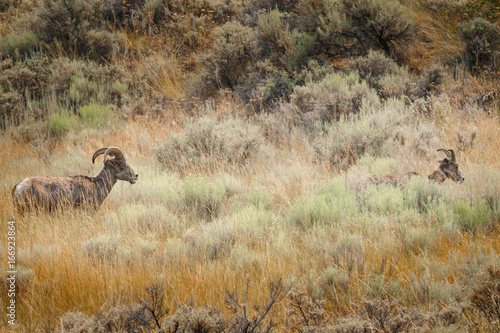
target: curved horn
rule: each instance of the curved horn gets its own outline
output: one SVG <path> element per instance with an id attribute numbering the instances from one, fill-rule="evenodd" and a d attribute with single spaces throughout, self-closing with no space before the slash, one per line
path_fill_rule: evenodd
<path id="1" fill-rule="evenodd" d="M 108 155 L 112 155 L 114 156 L 116 160 L 123 160 L 124 158 L 124 156 L 120 149 L 116 147 L 111 147 L 107 149 L 104 154 L 104 162 L 105 162 Z"/>
<path id="2" fill-rule="evenodd" d="M 94 163 L 96 158 L 100 155 L 105 153 L 108 148 L 106 147 L 104 148 L 102 148 L 96 151 L 93 155 L 92 160 L 93 165 Z"/>
<path id="3" fill-rule="evenodd" d="M 456 163 L 455 154 L 453 150 L 451 149 L 449 149 L 449 151 L 451 154 L 451 159 L 452 163 Z"/>
<path id="4" fill-rule="evenodd" d="M 442 151 L 446 154 L 449 159 L 453 159 L 453 157 L 448 150 L 442 148 L 437 150 L 438 151 Z"/>

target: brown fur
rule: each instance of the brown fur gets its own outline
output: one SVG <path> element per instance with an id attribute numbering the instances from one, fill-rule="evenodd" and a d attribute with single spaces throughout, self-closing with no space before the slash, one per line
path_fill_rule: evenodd
<path id="1" fill-rule="evenodd" d="M 128 165 L 122 155 L 119 159 L 116 158 L 104 161 L 104 167 L 97 177 L 80 176 L 58 177 L 29 177 L 14 186 L 11 193 L 13 203 L 16 210 L 21 213 L 27 210 L 46 210 L 51 211 L 55 209 L 67 207 L 78 207 L 97 210 L 110 192 L 117 180 L 124 180 L 134 184 L 138 176 Z"/>
<path id="2" fill-rule="evenodd" d="M 428 177 L 429 179 L 434 181 L 438 183 L 443 183 L 447 179 L 460 183 L 464 182 L 464 178 L 461 174 L 455 159 L 453 150 L 447 150 L 450 158 L 446 158 L 440 161 L 439 167 L 432 173 Z M 398 185 L 414 176 L 419 175 L 417 172 L 411 171 L 413 172 L 408 172 L 402 175 L 374 175 L 368 176 L 364 183 L 369 184 L 373 184 L 377 185 L 383 183 L 394 185 Z M 438 151 L 447 151 L 444 149 L 439 149 Z"/>
<path id="3" fill-rule="evenodd" d="M 374 175 L 368 176 L 366 180 L 367 184 L 372 184 L 376 185 L 384 183 L 394 185 L 398 185 L 414 176 L 418 175 L 418 173 L 416 172 L 407 172 L 406 174 L 400 175 L 389 174 L 383 175 Z"/>

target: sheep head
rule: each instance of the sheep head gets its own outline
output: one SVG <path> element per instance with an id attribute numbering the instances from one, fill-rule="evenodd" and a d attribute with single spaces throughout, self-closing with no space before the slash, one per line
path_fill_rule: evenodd
<path id="1" fill-rule="evenodd" d="M 429 177 L 437 182 L 441 183 L 445 181 L 446 179 L 450 179 L 456 182 L 461 183 L 464 181 L 464 177 L 460 174 L 458 163 L 457 165 L 455 154 L 452 149 L 444 149 L 442 148 L 437 150 L 443 152 L 448 156 L 439 162 L 440 164 L 437 170 L 432 173 Z"/>
<path id="2" fill-rule="evenodd" d="M 96 158 L 104 153 L 103 161 L 105 166 L 114 170 L 115 175 L 116 179 L 131 182 L 129 183 L 133 184 L 137 181 L 138 175 L 134 171 L 127 163 L 125 159 L 123 154 L 119 148 L 114 147 L 106 148 L 108 147 L 99 149 L 95 152 L 92 158 L 92 163 L 94 163 Z M 107 159 L 108 156 L 114 156 L 114 159 Z"/>

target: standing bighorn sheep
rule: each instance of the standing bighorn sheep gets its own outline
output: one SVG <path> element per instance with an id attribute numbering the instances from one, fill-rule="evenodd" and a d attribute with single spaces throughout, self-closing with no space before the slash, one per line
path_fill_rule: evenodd
<path id="1" fill-rule="evenodd" d="M 442 148 L 437 150 L 444 152 L 447 156 L 447 158 L 444 158 L 440 163 L 439 167 L 432 173 L 428 177 L 429 179 L 434 181 L 438 183 L 443 183 L 446 179 L 450 179 L 461 184 L 464 180 L 464 178 L 461 174 L 458 168 L 454 151 L 451 149 L 447 150 Z M 368 177 L 365 181 L 366 184 L 377 184 L 386 183 L 396 185 L 400 184 L 402 180 L 407 180 L 413 176 L 420 175 L 416 172 L 408 172 L 402 175 L 373 175 Z"/>
<path id="2" fill-rule="evenodd" d="M 92 158 L 92 164 L 98 156 L 104 154 L 104 167 L 97 177 L 90 177 L 81 175 L 65 177 L 28 177 L 13 187 L 12 192 L 12 200 L 16 211 L 21 213 L 27 210 L 46 210 L 50 211 L 56 208 L 69 207 L 78 207 L 94 209 L 98 209 L 110 192 L 117 180 L 129 181 L 133 185 L 136 181 L 138 176 L 126 162 L 123 154 L 119 148 L 112 147 L 110 148 L 102 148 L 96 151 Z M 114 156 L 114 159 L 107 159 L 108 156 Z"/>

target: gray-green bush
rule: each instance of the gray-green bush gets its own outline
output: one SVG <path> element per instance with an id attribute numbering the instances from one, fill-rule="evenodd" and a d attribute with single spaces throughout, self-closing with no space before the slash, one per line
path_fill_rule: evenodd
<path id="1" fill-rule="evenodd" d="M 122 37 L 116 32 L 112 32 L 108 31 L 103 18 L 104 2 L 100 0 L 78 0 L 74 1 L 64 0 L 44 0 L 42 5 L 35 11 L 35 15 L 39 17 L 41 21 L 39 32 L 42 40 L 50 45 L 59 45 L 65 50 L 86 57 L 97 60 L 109 60 L 116 55 L 116 51 L 121 47 Z"/>
<path id="2" fill-rule="evenodd" d="M 492 66 L 500 50 L 500 27 L 497 25 L 479 17 L 478 17 L 458 26 L 460 35 L 466 44 L 465 52 L 465 60 L 469 67 L 486 66 Z"/>
<path id="3" fill-rule="evenodd" d="M 293 225 L 307 229 L 316 225 L 331 225 L 350 218 L 357 212 L 357 204 L 355 196 L 346 189 L 345 183 L 341 180 L 336 179 L 331 181 L 325 186 L 318 189 L 312 193 L 303 196 L 294 201 L 288 210 L 288 217 Z"/>
<path id="4" fill-rule="evenodd" d="M 346 114 L 337 122 L 330 123 L 326 127 L 326 134 L 318 138 L 314 142 L 314 148 L 318 159 L 329 163 L 333 168 L 346 169 L 357 162 L 358 158 L 364 155 L 368 155 L 378 157 L 383 157 L 388 156 L 387 145 L 392 144 L 398 135 L 398 129 L 404 124 L 411 124 L 413 121 L 409 110 L 400 101 L 390 101 L 384 104 L 369 104 L 365 103 L 363 97 L 360 96 L 362 102 L 358 113 L 354 114 Z M 403 134 L 407 136 L 410 132 Z"/>
<path id="5" fill-rule="evenodd" d="M 399 1 L 371 0 L 341 0 L 343 11 L 345 17 L 342 32 L 350 37 L 355 43 L 349 46 L 349 50 L 351 54 L 367 54 L 370 49 L 375 49 L 382 50 L 387 56 L 396 57 L 396 45 L 400 44 L 404 46 L 411 42 L 413 38 L 414 28 L 413 20 L 406 14 L 405 9 Z"/>
<path id="6" fill-rule="evenodd" d="M 219 122 L 210 117 L 203 117 L 188 123 L 182 133 L 172 135 L 169 140 L 156 143 L 153 150 L 157 159 L 163 167 L 183 173 L 187 170 L 223 170 L 229 168 L 242 167 L 259 157 L 263 143 L 258 127 L 240 118 L 227 118 Z"/>
<path id="7" fill-rule="evenodd" d="M 205 177 L 193 175 L 189 175 L 184 181 L 179 191 L 179 197 L 181 208 L 184 210 L 192 210 L 201 217 L 210 218 L 216 217 L 218 215 L 221 204 L 226 197 L 226 190 L 222 185 Z"/>
<path id="8" fill-rule="evenodd" d="M 50 133 L 58 138 L 62 138 L 65 135 L 72 130 L 76 130 L 79 124 L 79 118 L 75 115 L 71 114 L 69 110 L 65 109 L 61 109 L 58 113 L 52 114 L 49 119 L 49 127 Z"/>

